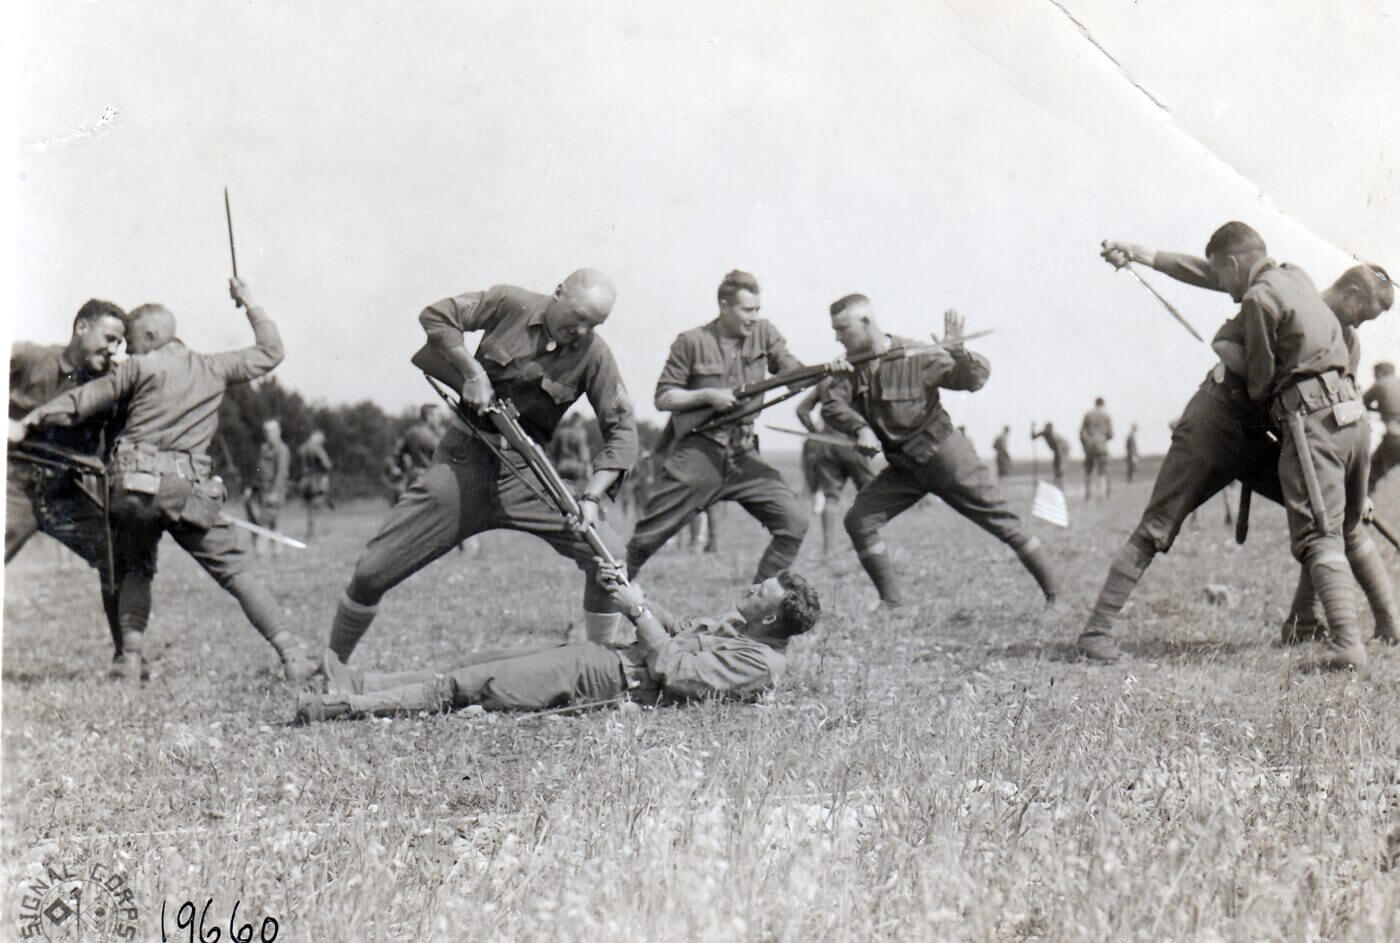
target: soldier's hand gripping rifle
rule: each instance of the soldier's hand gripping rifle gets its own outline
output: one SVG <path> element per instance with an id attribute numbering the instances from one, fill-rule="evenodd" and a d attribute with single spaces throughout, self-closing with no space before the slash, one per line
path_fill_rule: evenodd
<path id="1" fill-rule="evenodd" d="M 836 372 L 833 365 L 828 363 L 798 368 L 736 389 L 734 395 L 737 401 L 733 407 L 723 411 L 710 406 L 701 406 L 671 412 L 671 433 L 676 441 L 693 432 L 709 431 L 753 416 L 808 389 L 816 383 Z M 853 366 L 878 360 L 891 361 L 930 354 L 948 348 L 940 343 L 929 345 L 892 347 L 882 352 L 873 352 L 849 358 L 845 361 Z M 990 329 L 960 336 L 959 343 L 985 336 L 994 332 Z M 763 394 L 780 387 L 790 387 L 786 393 L 772 399 L 765 399 Z"/>
<path id="2" fill-rule="evenodd" d="M 536 480 L 532 481 L 521 472 L 488 436 L 476 436 L 521 483 L 543 502 L 555 508 L 571 528 L 583 537 L 595 555 L 605 564 L 625 570 L 612 554 L 594 526 L 587 521 L 577 500 L 541 447 L 520 425 L 517 408 L 508 400 L 497 397 L 478 414 L 487 419 L 506 442 L 524 461 Z M 462 402 L 456 391 L 461 388 L 463 380 L 456 368 L 431 345 L 424 345 L 410 361 L 423 372 L 431 386 L 473 433 L 477 432 L 477 415 Z"/>

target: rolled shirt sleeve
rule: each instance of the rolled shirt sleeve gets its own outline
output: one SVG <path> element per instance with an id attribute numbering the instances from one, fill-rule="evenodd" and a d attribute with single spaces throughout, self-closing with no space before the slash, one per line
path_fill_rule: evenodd
<path id="1" fill-rule="evenodd" d="M 950 352 L 951 364 L 937 381 L 938 386 L 949 390 L 975 392 L 984 386 L 990 375 L 990 363 L 985 357 L 964 349 L 956 349 Z"/>
<path id="2" fill-rule="evenodd" d="M 468 332 L 482 330 L 488 326 L 490 306 L 484 303 L 487 292 L 468 292 L 441 300 L 425 308 L 419 315 L 419 321 L 430 343 L 440 348 L 465 347 L 465 342 L 463 335 Z"/>
<path id="3" fill-rule="evenodd" d="M 865 418 L 853 406 L 855 380 L 852 375 L 835 375 L 822 389 L 822 400 L 821 415 L 827 426 L 843 433 L 854 436 L 869 425 Z"/>
<path id="4" fill-rule="evenodd" d="M 611 470 L 627 472 L 635 465 L 639 456 L 639 439 L 634 409 L 611 351 L 600 344 L 600 354 L 593 359 L 590 372 L 587 378 L 586 393 L 597 419 L 603 440 L 602 448 L 593 458 L 592 464 L 594 471 Z"/>
<path id="5" fill-rule="evenodd" d="M 764 321 L 765 337 L 765 351 L 769 372 L 774 375 L 803 368 L 805 365 L 788 350 L 785 339 L 779 331 L 770 322 Z"/>
<path id="6" fill-rule="evenodd" d="M 253 309 L 249 318 L 254 334 L 254 345 L 240 350 L 224 352 L 207 356 L 206 361 L 229 383 L 247 382 L 265 375 L 281 363 L 284 357 L 284 348 L 277 325 L 259 309 Z"/>
<path id="7" fill-rule="evenodd" d="M 1271 396 L 1276 367 L 1276 337 L 1279 313 L 1273 298 L 1267 292 L 1251 290 L 1246 294 L 1238 317 L 1242 324 L 1247 373 L 1246 377 L 1248 394 L 1256 404 L 1267 405 Z"/>
<path id="8" fill-rule="evenodd" d="M 106 375 L 63 393 L 37 408 L 35 413 L 38 423 L 67 426 L 93 417 L 107 410 L 136 387 L 140 380 L 141 357 L 135 355 L 119 365 Z"/>
<path id="9" fill-rule="evenodd" d="M 677 337 L 671 346 L 668 356 L 657 382 L 654 395 L 658 401 L 663 393 L 676 389 L 686 389 L 689 383 L 695 356 L 695 350 L 689 338 L 685 334 Z"/>
<path id="10" fill-rule="evenodd" d="M 1177 280 L 1200 288 L 1216 291 L 1224 291 L 1217 281 L 1206 259 L 1187 254 L 1164 251 L 1158 251 L 1155 255 L 1152 268 Z"/>

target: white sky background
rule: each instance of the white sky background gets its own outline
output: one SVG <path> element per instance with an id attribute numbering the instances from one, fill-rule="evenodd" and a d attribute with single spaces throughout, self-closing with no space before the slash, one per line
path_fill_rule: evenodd
<path id="1" fill-rule="evenodd" d="M 14 336 L 57 343 L 86 297 L 168 304 L 193 348 L 211 350 L 248 344 L 247 324 L 230 302 L 221 187 L 231 189 L 241 272 L 282 329 L 289 354 L 276 376 L 314 401 L 374 400 L 393 412 L 431 396 L 406 359 L 423 340 L 415 316 L 434 299 L 507 281 L 547 292 L 575 266 L 599 266 L 617 279 L 620 300 L 603 330 L 644 417 L 671 338 L 715 314 L 714 289 L 725 270 L 742 266 L 761 278 L 765 312 L 809 362 L 836 355 L 825 306 L 849 290 L 869 293 L 886 330 L 926 338 L 950 305 L 996 335 L 974 344 L 994 365 L 983 392 L 948 395 L 949 410 L 984 452 L 1003 423 L 1014 427 L 1013 452 L 1028 455 L 1027 423 L 1051 418 L 1069 433 L 1100 393 L 1123 431 L 1136 420 L 1144 448 L 1154 452 L 1212 359 L 1141 287 L 1097 258 L 1098 241 L 1112 236 L 1199 253 L 1217 223 L 1240 217 L 1262 231 L 1275 257 L 1304 265 L 1322 288 L 1357 255 L 1400 271 L 1400 67 L 1400 3 L 1349 3 L 1344 22 L 1309 0 L 1238 3 L 1065 0 L 1065 6 L 1171 114 L 1152 105 L 1052 2 L 494 3 L 28 2 L 21 49 Z M 1205 336 L 1235 310 L 1228 299 L 1154 278 Z M 1400 315 L 1393 311 L 1363 332 L 1367 359 L 1400 358 Z M 121 111 L 107 132 L 61 143 L 78 124 L 92 127 L 109 105 Z M 796 446 L 768 432 L 768 449 Z"/>

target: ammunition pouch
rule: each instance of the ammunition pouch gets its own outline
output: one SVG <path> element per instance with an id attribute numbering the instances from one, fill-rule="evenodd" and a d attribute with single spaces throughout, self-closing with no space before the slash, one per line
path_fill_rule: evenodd
<path id="1" fill-rule="evenodd" d="M 208 456 L 159 449 L 151 443 L 118 442 L 109 466 L 109 479 L 116 495 L 149 495 L 164 518 L 170 522 L 181 522 L 206 530 L 218 520 L 226 493 L 222 479 L 212 474 L 212 464 Z"/>
<path id="2" fill-rule="evenodd" d="M 1339 426 L 1346 426 L 1359 420 L 1364 414 L 1353 379 L 1334 369 L 1318 375 L 1304 378 L 1279 392 L 1269 405 L 1269 418 L 1281 427 L 1289 414 L 1298 413 L 1309 415 L 1326 410 L 1332 411 Z"/>

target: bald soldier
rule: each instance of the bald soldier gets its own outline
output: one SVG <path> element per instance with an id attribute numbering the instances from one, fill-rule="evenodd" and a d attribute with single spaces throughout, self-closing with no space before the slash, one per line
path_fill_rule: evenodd
<path id="1" fill-rule="evenodd" d="M 112 491 L 112 513 L 118 534 L 117 567 L 120 578 L 118 605 L 128 681 L 140 679 L 144 635 L 150 614 L 157 545 L 166 532 L 239 603 L 248 619 L 280 655 L 287 680 L 303 679 L 318 668 L 298 637 L 287 629 L 281 609 L 254 572 L 248 537 L 220 516 L 225 494 L 223 481 L 213 473 L 207 449 L 217 430 L 219 407 L 229 384 L 248 382 L 269 373 L 282 359 L 283 349 L 277 327 L 252 300 L 244 282 L 230 279 L 230 295 L 245 310 L 254 334 L 254 346 L 207 356 L 190 351 L 177 337 L 175 317 L 162 305 L 146 304 L 132 311 L 128 342 L 132 357 L 105 376 L 61 395 L 32 411 L 24 421 L 33 426 L 73 426 L 120 404 L 126 409 L 126 421 L 113 447 L 108 473 Z"/>
<path id="2" fill-rule="evenodd" d="M 1400 463 L 1400 380 L 1392 363 L 1384 361 L 1377 363 L 1374 368 L 1375 383 L 1363 393 L 1363 402 L 1368 409 L 1378 412 L 1384 429 L 1382 438 L 1371 458 L 1368 489 L 1373 494 L 1378 482 Z"/>
<path id="3" fill-rule="evenodd" d="M 940 389 L 975 391 L 983 388 L 991 372 L 987 359 L 963 347 L 963 318 L 951 309 L 946 313 L 943 346 L 922 356 L 864 362 L 851 373 L 833 377 L 823 393 L 823 417 L 829 427 L 856 438 L 857 448 L 870 456 L 882 450 L 889 464 L 860 492 L 844 520 L 859 559 L 877 589 L 883 607 L 898 607 L 902 600 L 881 534 L 882 526 L 930 493 L 1011 548 L 1038 584 L 1048 606 L 1055 603 L 1059 586 L 1041 541 L 1027 531 L 1017 515 L 1010 510 L 966 438 L 955 429 L 941 402 Z M 879 328 L 868 296 L 852 293 L 831 304 L 831 326 L 849 358 L 881 353 L 895 346 L 920 347 L 920 343 L 886 334 Z"/>
<path id="4" fill-rule="evenodd" d="M 600 503 L 637 459 L 638 439 L 632 405 L 608 345 L 593 332 L 609 317 L 616 295 L 611 279 L 594 269 L 581 269 L 570 274 L 549 296 L 506 284 L 444 299 L 423 310 L 419 318 L 429 343 L 465 377 L 460 393 L 463 406 L 476 415 L 499 395 L 514 402 L 523 429 L 546 447 L 566 412 L 581 396 L 588 396 L 604 440 L 580 503 L 583 514 L 614 553 L 622 554 L 622 543 L 599 515 Z M 540 501 L 482 441 L 490 441 L 527 480 L 533 475 L 485 417 L 473 415 L 469 425 L 456 415 L 435 452 L 433 462 L 393 508 L 360 557 L 335 613 L 328 646 L 346 662 L 373 620 L 385 593 L 474 534 L 497 528 L 517 530 L 540 537 L 583 569 L 585 624 L 590 641 L 621 645 L 620 618 L 606 591 L 593 579 L 597 564 L 588 543 L 552 507 Z M 464 333 L 482 333 L 474 355 L 467 351 Z"/>
<path id="5" fill-rule="evenodd" d="M 1220 328 L 1212 345 L 1222 360 L 1205 378 L 1173 430 L 1172 443 L 1154 482 L 1153 493 L 1138 525 L 1110 567 L 1108 576 L 1078 642 L 1080 651 L 1093 660 L 1115 661 L 1122 655 L 1111 634 L 1113 622 L 1156 555 L 1170 550 L 1184 521 L 1198 507 L 1235 478 L 1271 501 L 1286 503 L 1279 473 L 1280 444 L 1270 437 L 1275 425 L 1251 398 L 1247 386 L 1248 363 L 1243 355 L 1243 319 L 1238 315 Z M 1337 528 L 1343 536 L 1345 556 L 1376 614 L 1377 637 L 1389 641 L 1396 632 L 1395 602 L 1382 558 L 1360 521 L 1365 488 L 1354 476 L 1344 483 L 1346 507 Z M 1363 265 L 1349 269 L 1319 297 L 1349 350 L 1339 371 L 1344 374 L 1360 353 L 1354 345 L 1356 327 L 1378 316 L 1393 303 L 1394 293 L 1388 279 L 1379 278 L 1376 267 Z M 1103 256 L 1116 267 L 1133 260 L 1195 286 L 1222 292 L 1240 286 L 1227 283 L 1215 272 L 1211 260 L 1175 253 L 1148 250 L 1130 242 L 1106 241 Z M 1299 639 L 1298 622 L 1310 622 L 1307 583 L 1303 584 L 1284 628 L 1284 641 Z M 1304 305 L 1313 307 L 1302 288 L 1307 276 L 1287 264 L 1275 267 L 1288 282 L 1288 291 L 1302 295 Z M 1258 247 L 1263 245 L 1257 234 L 1241 233 L 1260 266 L 1258 276 L 1271 271 Z M 1313 322 L 1313 330 L 1321 336 L 1326 328 Z M 1338 357 L 1328 346 L 1327 358 Z M 1228 246 L 1220 252 L 1230 257 Z"/>
<path id="6" fill-rule="evenodd" d="M 53 537 L 99 571 L 105 571 L 107 550 L 102 505 L 104 497 L 100 481 L 94 476 L 48 468 L 36 463 L 12 459 L 8 462 L 6 483 L 5 562 L 9 563 L 36 532 Z M 34 409 L 56 396 L 108 372 L 126 337 L 125 311 L 110 302 L 92 298 L 82 305 L 73 320 L 67 345 L 41 345 L 20 341 L 12 346 L 9 382 L 9 413 L 12 440 L 23 433 L 12 427 Z M 33 431 L 30 440 L 100 459 L 112 416 L 103 415 L 66 428 L 53 427 Z M 115 592 L 109 592 L 103 579 L 102 599 L 116 654 L 117 670 L 121 670 L 122 650 Z"/>

